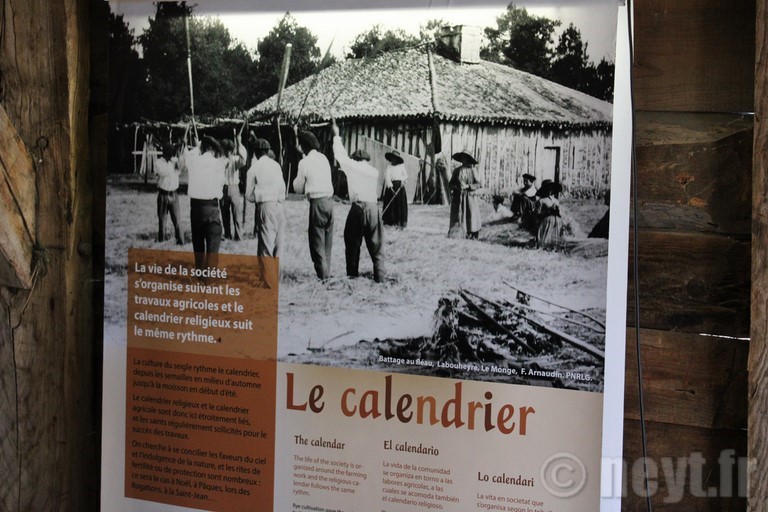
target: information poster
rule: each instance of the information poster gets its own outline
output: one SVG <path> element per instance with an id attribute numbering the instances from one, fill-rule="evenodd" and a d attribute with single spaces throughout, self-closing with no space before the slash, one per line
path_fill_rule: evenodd
<path id="1" fill-rule="evenodd" d="M 549 512 L 619 510 L 615 469 L 605 461 L 621 455 L 628 189 L 627 97 L 617 47 L 618 4 L 607 0 L 518 4 L 373 6 L 352 10 L 228 1 L 195 3 L 110 0 L 110 167 L 107 181 L 102 509 L 119 512 L 180 510 L 361 512 L 452 511 Z"/>

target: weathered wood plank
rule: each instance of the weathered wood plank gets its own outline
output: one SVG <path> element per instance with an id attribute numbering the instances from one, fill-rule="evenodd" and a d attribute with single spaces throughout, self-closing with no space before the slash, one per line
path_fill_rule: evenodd
<path id="1" fill-rule="evenodd" d="M 640 323 L 641 328 L 742 337 L 746 337 L 749 331 L 750 242 L 714 235 L 667 232 L 643 229 L 639 233 Z M 630 264 L 628 294 L 628 325 L 634 325 L 634 282 L 632 269 Z M 632 262 L 634 249 L 630 240 L 630 262 Z"/>
<path id="2" fill-rule="evenodd" d="M 634 2 L 635 24 L 634 84 L 635 92 L 635 109 L 640 110 L 697 112 L 743 112 L 752 110 L 754 85 L 755 0 L 734 0 L 726 2 L 719 0 L 638 0 Z"/>
<path id="3" fill-rule="evenodd" d="M 768 128 L 764 121 L 768 112 L 768 0 L 757 0 L 756 83 L 755 106 L 756 117 L 754 147 L 753 184 L 753 222 L 751 312 L 752 319 L 749 361 L 749 415 L 748 422 L 750 467 L 749 512 L 762 511 L 768 501 L 768 421 L 766 414 L 768 410 L 768 343 L 766 339 L 768 332 L 768 183 L 766 172 L 768 165 Z"/>
<path id="4" fill-rule="evenodd" d="M 0 509 L 15 512 L 26 510 L 94 510 L 98 508 L 98 475 L 97 466 L 98 432 L 96 428 L 93 341 L 91 249 L 93 182 L 88 156 L 89 151 L 87 126 L 89 42 L 87 38 L 88 0 L 3 0 L 0 16 L 0 85 L 3 105 L 34 161 L 37 199 L 33 204 L 37 218 L 35 236 L 43 269 L 28 292 L 0 291 L 0 316 L 15 328 L 8 330 L 2 325 L 4 349 L 0 349 L 0 367 L 3 371 L 1 396 L 12 397 L 14 406 L 8 416 L 14 436 L 0 444 L 0 472 Z"/>
<path id="5" fill-rule="evenodd" d="M 646 427 L 653 511 L 660 512 L 741 512 L 745 509 L 746 432 L 742 430 L 706 429 L 661 423 L 647 422 Z M 622 502 L 622 512 L 647 512 L 643 479 L 641 431 L 639 421 L 626 419 L 624 430 L 624 449 L 626 494 Z M 740 478 L 738 458 L 743 460 Z"/>
<path id="6" fill-rule="evenodd" d="M 35 175 L 32 159 L 1 104 L 0 106 L 0 216 L 3 220 L 0 224 L 0 285 L 28 289 L 32 283 L 32 265 L 35 228 Z"/>
<path id="7" fill-rule="evenodd" d="M 13 485 L 18 479 L 19 459 L 16 449 L 18 445 L 18 437 L 17 426 L 18 422 L 16 394 L 15 390 L 16 382 L 15 364 L 11 319 L 3 313 L 0 317 L 0 412 L 0 455 L 0 473 L 5 481 L 0 482 L 0 510 L 13 510 L 19 498 L 18 487 Z M 12 295 L 7 289 L 0 287 L 0 308 L 6 312 L 10 306 Z"/>
<path id="8" fill-rule="evenodd" d="M 642 228 L 671 229 L 744 235 L 749 237 L 751 214 L 752 121 L 752 116 L 712 114 L 637 113 L 637 144 L 636 148 L 638 183 L 638 225 Z"/>
<path id="9" fill-rule="evenodd" d="M 643 383 L 645 418 L 649 421 L 707 428 L 745 429 L 747 424 L 747 375 L 746 366 L 749 346 L 746 341 L 681 333 L 640 329 L 640 338 L 643 368 Z M 635 329 L 627 329 L 625 388 L 625 418 L 640 420 L 639 409 Z"/>

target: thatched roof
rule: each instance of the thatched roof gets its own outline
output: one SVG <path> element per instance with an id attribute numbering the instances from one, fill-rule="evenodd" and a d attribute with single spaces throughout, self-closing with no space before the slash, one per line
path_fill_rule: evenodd
<path id="1" fill-rule="evenodd" d="M 462 64 L 436 54 L 429 45 L 389 52 L 373 58 L 351 59 L 339 62 L 285 89 L 281 98 L 280 113 L 292 123 L 300 117 L 313 121 L 329 120 L 332 116 L 338 119 L 392 118 L 397 119 L 432 118 L 477 123 L 570 127 L 610 125 L 612 112 L 611 104 L 528 73 L 506 66 L 484 61 L 474 64 Z M 277 99 L 276 94 L 250 110 L 249 116 L 275 114 Z"/>

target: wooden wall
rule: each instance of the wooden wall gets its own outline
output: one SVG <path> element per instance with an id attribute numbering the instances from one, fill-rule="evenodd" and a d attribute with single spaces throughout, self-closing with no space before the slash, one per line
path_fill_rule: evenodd
<path id="1" fill-rule="evenodd" d="M 457 122 L 441 122 L 439 126 L 443 154 L 448 155 L 464 150 L 472 152 L 479 161 L 480 177 L 484 187 L 495 193 L 514 190 L 522 186 L 522 175 L 526 173 L 536 176 L 538 181 L 555 178 L 556 155 L 560 181 L 567 191 L 582 197 L 600 197 L 607 191 L 610 182 L 611 144 L 611 128 L 580 129 L 572 131 L 504 126 L 477 125 Z M 346 123 L 341 127 L 347 149 L 351 152 L 364 145 L 363 138 L 372 139 L 421 160 L 429 166 L 432 162 L 426 145 L 431 138 L 431 127 L 422 122 L 394 123 L 378 120 L 371 123 Z"/>
<path id="2" fill-rule="evenodd" d="M 753 218 L 751 340 L 749 359 L 749 382 L 748 449 L 750 460 L 749 511 L 756 512 L 763 510 L 768 502 L 768 479 L 765 474 L 768 463 L 768 422 L 765 415 L 768 410 L 768 344 L 766 338 L 768 323 L 768 214 L 768 200 L 766 196 L 768 153 L 768 127 L 762 121 L 768 113 L 768 0 L 757 0 L 757 18 L 755 84 L 755 110 L 756 116 L 754 146 L 753 177 Z"/>
<path id="3" fill-rule="evenodd" d="M 753 111 L 755 18 L 755 0 L 638 0 L 634 2 L 635 44 L 634 77 L 638 211 L 637 225 L 639 268 L 639 329 L 649 456 L 659 465 L 658 489 L 652 497 L 654 511 L 734 511 L 747 509 L 743 491 L 735 483 L 729 496 L 720 491 L 720 478 L 738 480 L 737 463 L 722 474 L 717 460 L 733 451 L 734 458 L 746 457 L 748 336 L 750 329 L 750 290 L 751 188 L 753 117 L 737 113 Z M 630 465 L 641 456 L 634 298 L 632 277 L 629 292 L 625 410 L 625 457 Z M 683 495 L 678 500 L 661 468 L 666 456 L 668 463 L 698 453 L 704 457 L 703 482 L 687 468 Z M 628 511 L 646 511 L 646 498 L 634 492 L 631 482 L 622 509 Z M 703 497 L 702 492 L 717 491 L 717 496 Z M 640 470 L 629 475 L 642 478 Z"/>
<path id="4" fill-rule="evenodd" d="M 36 221 L 32 234 L 34 247 L 30 287 L 22 289 L 0 285 L 0 511 L 70 511 L 95 510 L 98 505 L 98 452 L 100 433 L 96 402 L 98 356 L 94 352 L 94 329 L 92 264 L 93 252 L 92 233 L 94 177 L 89 158 L 89 4 L 87 0 L 1 0 L 0 13 L 0 104 L 34 162 L 31 169 L 36 195 L 32 204 Z"/>
<path id="5" fill-rule="evenodd" d="M 556 164 L 559 169 L 559 180 L 566 192 L 582 197 L 600 197 L 607 191 L 610 182 L 611 146 L 611 128 L 560 130 L 521 127 L 477 125 L 454 122 L 444 122 L 440 124 L 444 155 L 449 155 L 467 148 L 479 161 L 480 178 L 484 186 L 494 192 L 511 191 L 522 187 L 522 175 L 527 173 L 536 176 L 539 184 L 544 179 L 555 180 Z"/>

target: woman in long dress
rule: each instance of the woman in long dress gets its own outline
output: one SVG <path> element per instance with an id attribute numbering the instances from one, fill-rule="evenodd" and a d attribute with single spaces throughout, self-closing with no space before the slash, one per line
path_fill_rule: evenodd
<path id="1" fill-rule="evenodd" d="M 383 196 L 384 212 L 383 210 L 382 219 L 384 224 L 404 228 L 407 226 L 408 216 L 408 202 L 406 190 L 407 172 L 403 159 L 397 150 L 385 153 L 385 157 L 388 162 L 387 168 L 385 171 L 385 188 Z"/>
<path id="2" fill-rule="evenodd" d="M 536 207 L 536 215 L 538 219 L 538 226 L 536 234 L 536 247 L 547 250 L 557 250 L 562 247 L 564 232 L 564 224 L 560 214 L 560 205 L 557 197 L 562 187 L 557 183 L 550 182 L 548 183 L 542 183 L 542 186 L 537 193 L 539 197 Z"/>
<path id="3" fill-rule="evenodd" d="M 461 238 L 478 239 L 481 226 L 481 220 L 479 208 L 479 199 L 476 195 L 476 190 L 480 188 L 481 184 L 476 171 L 477 160 L 466 151 L 461 151 L 452 155 L 452 158 L 462 164 L 453 171 L 449 184 L 452 196 L 448 238 Z"/>

